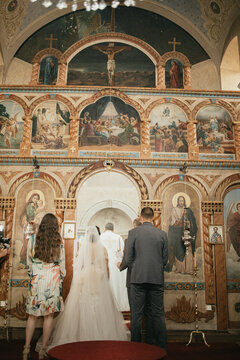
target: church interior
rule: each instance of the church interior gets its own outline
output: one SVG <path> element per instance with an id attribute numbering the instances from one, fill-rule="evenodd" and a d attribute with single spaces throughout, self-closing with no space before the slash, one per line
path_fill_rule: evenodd
<path id="1" fill-rule="evenodd" d="M 240 49 L 240 0 L 135 0 L 135 6 L 128 6 L 122 0 L 117 7 L 112 7 L 114 1 L 107 1 L 104 9 L 92 6 L 100 1 L 73 1 L 53 0 L 51 6 L 42 0 L 1 0 L 0 15 L 0 248 L 8 247 L 8 254 L 0 259 L 0 325 L 3 337 L 10 332 L 13 339 L 23 339 L 27 317 L 25 303 L 28 286 L 28 276 L 26 266 L 26 243 L 30 223 L 35 232 L 44 214 L 51 212 L 57 215 L 65 245 L 67 274 L 64 280 L 63 294 L 66 299 L 71 283 L 73 262 L 88 225 L 98 225 L 102 233 L 107 222 L 113 223 L 115 232 L 126 239 L 133 222 L 144 206 L 151 206 L 154 211 L 154 225 L 167 232 L 169 245 L 169 260 L 165 273 L 165 314 L 168 333 L 180 339 L 182 335 L 198 329 L 209 334 L 240 335 Z M 179 209 L 184 209 L 185 220 L 179 217 Z M 176 259 L 182 256 L 181 265 Z M 43 325 L 39 319 L 38 329 Z"/>

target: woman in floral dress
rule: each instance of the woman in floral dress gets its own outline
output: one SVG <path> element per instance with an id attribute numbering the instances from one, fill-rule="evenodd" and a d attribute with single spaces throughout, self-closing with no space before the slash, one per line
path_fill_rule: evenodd
<path id="1" fill-rule="evenodd" d="M 29 314 L 26 327 L 26 339 L 23 354 L 23 360 L 27 360 L 30 353 L 30 343 L 35 329 L 37 317 L 44 316 L 43 329 L 42 346 L 39 352 L 39 359 L 44 359 L 46 346 L 52 331 L 54 313 L 63 310 L 62 283 L 65 273 L 65 258 L 64 249 L 59 231 L 58 219 L 54 215 L 49 213 L 44 216 L 39 227 L 38 233 L 29 240 L 27 252 L 27 260 L 28 272 L 30 277 L 29 286 L 26 302 L 26 312 Z"/>

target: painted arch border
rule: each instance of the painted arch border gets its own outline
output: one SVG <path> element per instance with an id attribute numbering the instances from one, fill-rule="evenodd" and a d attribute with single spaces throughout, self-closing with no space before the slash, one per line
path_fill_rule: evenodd
<path id="1" fill-rule="evenodd" d="M 120 172 L 126 176 L 128 176 L 132 178 L 140 192 L 141 198 L 140 200 L 149 200 L 149 195 L 147 186 L 141 175 L 136 171 L 122 162 L 114 160 L 113 170 Z M 73 179 L 67 191 L 67 198 L 76 198 L 76 194 L 78 189 L 80 185 L 85 179 L 87 177 L 94 172 L 99 171 L 105 169 L 103 164 L 104 160 L 100 160 L 90 165 L 85 167 L 81 170 L 76 175 Z"/>
<path id="2" fill-rule="evenodd" d="M 152 47 L 144 41 L 133 36 L 121 33 L 110 32 L 106 34 L 105 33 L 89 36 L 80 40 L 68 48 L 63 55 L 68 66 L 69 63 L 75 55 L 90 46 L 104 42 L 121 42 L 134 47 L 141 51 L 152 61 L 155 66 L 155 88 L 164 88 L 163 70 L 162 72 L 164 64 L 161 55 Z M 60 68 L 59 76 L 66 85 L 67 82 L 67 66 Z"/>

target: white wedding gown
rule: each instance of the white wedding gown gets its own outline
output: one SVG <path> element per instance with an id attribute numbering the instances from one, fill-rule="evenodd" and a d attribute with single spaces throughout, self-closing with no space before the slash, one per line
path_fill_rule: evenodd
<path id="1" fill-rule="evenodd" d="M 127 329 L 122 315 L 118 310 L 111 290 L 109 284 L 107 269 L 107 253 L 104 247 L 99 240 L 99 236 L 95 227 L 88 227 L 86 231 L 86 235 L 75 263 L 72 284 L 67 298 L 65 304 L 64 311 L 60 313 L 57 318 L 48 349 L 61 344 L 80 341 L 109 340 L 127 340 Z"/>

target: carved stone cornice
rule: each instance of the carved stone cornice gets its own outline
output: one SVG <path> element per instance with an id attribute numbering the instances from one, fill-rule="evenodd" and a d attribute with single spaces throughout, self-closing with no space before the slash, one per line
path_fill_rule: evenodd
<path id="1" fill-rule="evenodd" d="M 162 212 L 162 208 L 163 202 L 159 200 L 142 200 L 141 203 L 141 209 L 145 207 L 150 207 L 155 211 Z"/>
<path id="2" fill-rule="evenodd" d="M 223 202 L 221 201 L 203 201 L 201 204 L 201 208 L 203 213 L 214 214 L 212 213 L 216 214 L 219 213 L 223 213 Z"/>
<path id="3" fill-rule="evenodd" d="M 76 199 L 74 198 L 56 198 L 55 200 L 54 198 L 54 203 L 56 211 L 57 210 L 76 209 Z"/>
<path id="4" fill-rule="evenodd" d="M 9 209 L 13 209 L 15 206 L 15 197 L 0 197 L 0 208 Z"/>

